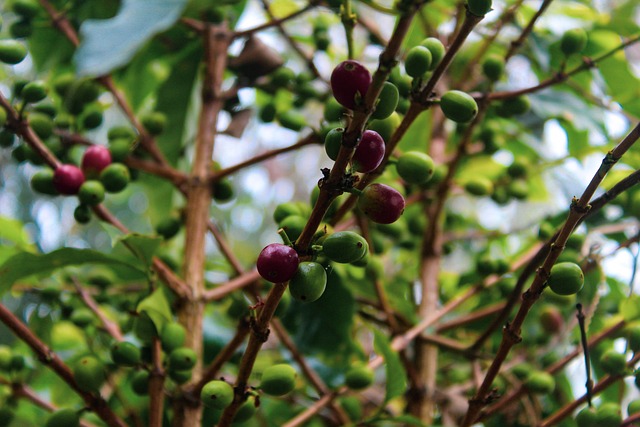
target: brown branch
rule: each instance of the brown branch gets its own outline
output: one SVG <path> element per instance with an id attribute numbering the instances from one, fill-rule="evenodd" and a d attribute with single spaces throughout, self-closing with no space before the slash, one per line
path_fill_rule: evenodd
<path id="1" fill-rule="evenodd" d="M 87 406 L 109 426 L 118 427 L 126 427 L 126 425 L 111 409 L 106 401 L 99 395 L 83 391 L 78 385 L 75 380 L 72 372 L 68 366 L 48 347 L 23 323 L 9 310 L 5 306 L 0 303 L 0 321 L 8 327 L 15 335 L 32 349 L 36 354 L 40 362 L 51 369 L 75 392 L 82 398 Z"/>
<path id="2" fill-rule="evenodd" d="M 281 18 L 275 18 L 269 13 L 271 18 L 269 21 L 252 28 L 245 30 L 233 32 L 232 38 L 246 37 L 263 30 L 269 28 L 276 26 L 281 27 L 284 23 L 293 19 L 311 10 L 317 6 L 319 2 L 318 0 L 314 0 L 302 8 L 288 15 Z"/>
<path id="3" fill-rule="evenodd" d="M 510 59 L 515 53 L 523 44 L 525 39 L 531 34 L 535 25 L 538 20 L 551 4 L 553 0 L 544 0 L 539 9 L 530 20 L 517 39 L 511 43 L 508 51 L 505 57 L 505 61 L 506 60 Z"/>
<path id="4" fill-rule="evenodd" d="M 152 367 L 149 373 L 148 387 L 150 400 L 149 407 L 149 427 L 162 427 L 164 403 L 164 387 L 165 373 L 162 361 L 162 352 L 161 343 L 158 337 L 154 337 L 151 345 Z"/>
<path id="5" fill-rule="evenodd" d="M 117 341 L 123 341 L 123 336 L 118 324 L 110 320 L 99 307 L 93 298 L 76 278 L 74 276 L 72 279 L 77 292 L 83 302 L 99 319 L 103 327 L 107 332 L 110 335 Z"/>

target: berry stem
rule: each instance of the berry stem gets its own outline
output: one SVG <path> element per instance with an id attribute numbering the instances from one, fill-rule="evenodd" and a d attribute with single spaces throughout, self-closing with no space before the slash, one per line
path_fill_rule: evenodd
<path id="1" fill-rule="evenodd" d="M 582 304 L 578 303 L 576 306 L 577 312 L 576 317 L 578 319 L 584 356 L 585 361 L 586 375 L 586 394 L 589 407 L 592 407 L 592 394 L 593 382 L 591 376 L 591 367 L 590 362 L 588 341 L 586 331 L 585 320 L 585 316 L 582 309 Z"/>
<path id="2" fill-rule="evenodd" d="M 351 0 L 343 0 L 343 3 L 341 7 L 341 20 L 345 30 L 345 34 L 347 43 L 348 55 L 348 59 L 354 59 L 354 47 L 353 34 L 354 28 L 356 24 L 356 14 L 352 10 Z"/>
<path id="3" fill-rule="evenodd" d="M 279 228 L 277 232 L 280 236 L 282 239 L 284 244 L 288 246 L 293 246 L 293 243 L 288 236 L 286 232 L 283 228 Z"/>

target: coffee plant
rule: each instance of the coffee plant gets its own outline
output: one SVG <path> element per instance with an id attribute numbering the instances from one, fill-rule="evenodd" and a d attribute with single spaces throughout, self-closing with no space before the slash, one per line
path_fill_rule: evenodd
<path id="1" fill-rule="evenodd" d="M 634 289 L 640 246 L 640 155 L 634 145 L 640 136 L 640 4 L 633 0 L 126 0 L 6 0 L 0 8 L 0 427 L 323 426 L 628 426 L 640 424 L 640 299 Z"/>

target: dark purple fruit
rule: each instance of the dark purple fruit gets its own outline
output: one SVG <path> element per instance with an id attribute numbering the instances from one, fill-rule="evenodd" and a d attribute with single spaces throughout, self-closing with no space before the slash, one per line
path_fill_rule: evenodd
<path id="1" fill-rule="evenodd" d="M 350 109 L 354 109 L 358 103 L 357 99 L 363 99 L 371 83 L 371 74 L 363 65 L 356 61 L 352 60 L 348 60 L 342 62 L 335 67 L 331 75 L 331 86 L 335 99 L 343 106 Z"/>
<path id="2" fill-rule="evenodd" d="M 353 169 L 358 172 L 364 173 L 371 172 L 379 166 L 383 159 L 385 152 L 385 142 L 377 132 L 370 130 L 365 130 L 352 158 Z"/>
<path id="3" fill-rule="evenodd" d="M 389 224 L 395 222 L 402 214 L 405 207 L 405 202 L 404 198 L 398 191 L 391 187 L 384 184 L 374 183 L 366 187 L 363 191 L 358 200 L 358 206 L 362 211 L 371 221 L 382 224 Z"/>
<path id="4" fill-rule="evenodd" d="M 259 255 L 257 261 L 257 269 L 259 273 L 265 280 L 276 283 L 288 282 L 295 274 L 298 268 L 299 260 L 297 252 L 292 248 L 283 244 L 274 243 L 266 246 Z"/>
<path id="5" fill-rule="evenodd" d="M 68 164 L 63 164 L 55 169 L 53 179 L 53 186 L 59 194 L 70 195 L 77 194 L 82 184 L 84 183 L 85 179 L 84 175 L 81 169 L 74 165 Z"/>

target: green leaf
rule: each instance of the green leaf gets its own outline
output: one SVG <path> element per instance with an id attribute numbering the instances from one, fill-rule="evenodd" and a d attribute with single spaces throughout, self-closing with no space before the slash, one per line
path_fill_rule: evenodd
<path id="1" fill-rule="evenodd" d="M 138 258 L 143 264 L 145 268 L 149 268 L 152 263 L 152 259 L 156 252 L 162 242 L 162 237 L 150 236 L 133 233 L 117 238 L 117 244 L 122 244 Z"/>
<path id="2" fill-rule="evenodd" d="M 162 331 L 163 326 L 172 320 L 171 309 L 167 296 L 165 293 L 164 288 L 158 288 L 140 302 L 137 307 L 137 312 L 147 314 L 154 324 L 157 331 Z"/>
<path id="3" fill-rule="evenodd" d="M 397 352 L 393 351 L 386 336 L 381 333 L 380 331 L 374 330 L 374 350 L 383 357 L 385 361 L 386 373 L 386 387 L 385 402 L 403 394 L 406 388 L 407 380 L 406 373 L 403 367 Z"/>
<path id="4" fill-rule="evenodd" d="M 620 304 L 619 307 L 620 314 L 624 317 L 625 321 L 629 322 L 640 319 L 640 296 L 636 295 L 633 295 L 627 299 L 623 299 Z"/>
<path id="5" fill-rule="evenodd" d="M 89 249 L 63 248 L 47 254 L 35 254 L 23 252 L 16 255 L 10 258 L 0 266 L 0 292 L 7 290 L 12 284 L 21 279 L 34 275 L 45 275 L 63 267 L 87 264 L 91 263 L 98 264 L 105 264 L 123 267 L 142 278 L 146 278 L 146 272 L 120 259 Z"/>
<path id="6" fill-rule="evenodd" d="M 187 2 L 186 0 L 124 0 L 120 10 L 115 17 L 105 20 L 88 20 L 83 23 L 80 29 L 82 41 L 76 54 L 77 69 L 80 75 L 98 76 L 108 73 L 114 69 L 127 63 L 144 43 L 156 34 L 168 28 L 176 22 Z"/>
<path id="7" fill-rule="evenodd" d="M 22 222 L 18 220 L 6 217 L 0 217 L 0 240 L 11 242 L 17 247 L 24 250 L 35 251 Z"/>

